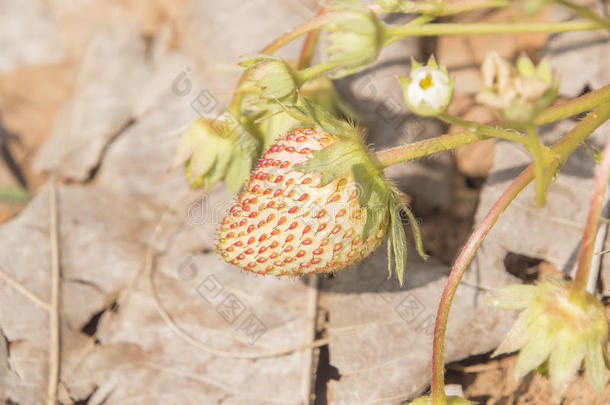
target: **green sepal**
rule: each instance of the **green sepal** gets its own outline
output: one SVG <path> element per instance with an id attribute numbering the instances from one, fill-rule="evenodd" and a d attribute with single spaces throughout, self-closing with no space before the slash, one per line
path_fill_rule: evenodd
<path id="1" fill-rule="evenodd" d="M 390 234 L 388 242 L 391 246 L 391 255 L 388 253 L 388 279 L 392 274 L 392 268 L 397 275 L 400 285 L 403 286 L 404 272 L 406 265 L 407 258 L 406 237 L 403 224 L 401 219 L 398 204 L 392 203 L 390 209 Z"/>
<path id="2" fill-rule="evenodd" d="M 516 64 L 517 70 L 520 75 L 524 77 L 536 77 L 536 67 L 532 60 L 528 56 L 524 54 L 524 55 L 520 56 Z"/>
<path id="3" fill-rule="evenodd" d="M 425 253 L 423 245 L 423 240 L 421 236 L 421 232 L 417 220 L 410 209 L 406 204 L 402 204 L 401 208 L 407 216 L 414 239 L 416 250 L 422 259 L 427 260 L 429 256 Z"/>
<path id="4" fill-rule="evenodd" d="M 224 179 L 232 192 L 236 192 L 248 178 L 254 162 L 260 153 L 261 142 L 240 122 L 234 121 L 223 121 L 219 118 L 215 120 L 202 118 L 198 118 L 189 127 L 183 136 L 175 155 L 174 165 L 184 164 L 186 179 L 193 188 L 203 188 L 207 191 L 216 183 Z"/>
<path id="5" fill-rule="evenodd" d="M 370 160 L 367 164 L 363 163 L 352 166 L 352 174 L 359 190 L 358 199 L 359 205 L 365 210 L 366 216 L 365 224 L 363 230 L 363 239 L 366 240 L 371 234 L 382 226 L 387 226 L 389 219 L 388 205 L 392 192 L 381 172 Z"/>
<path id="6" fill-rule="evenodd" d="M 250 176 L 253 164 L 253 159 L 250 157 L 245 157 L 241 159 L 232 159 L 227 170 L 225 181 L 227 187 L 232 194 L 238 193 L 243 185 L 248 179 Z"/>
<path id="7" fill-rule="evenodd" d="M 360 139 L 360 135 L 354 126 L 345 121 L 330 114 L 324 109 L 313 103 L 302 95 L 299 99 L 299 104 L 302 105 L 303 111 L 308 117 L 310 117 L 314 124 L 318 126 L 328 133 L 336 136 L 340 138 L 355 139 Z"/>
<path id="8" fill-rule="evenodd" d="M 407 217 L 414 239 L 417 252 L 424 260 L 428 258 L 423 249 L 423 243 L 418 223 L 410 208 L 402 201 L 400 193 L 392 188 L 392 193 L 389 201 L 390 223 L 390 236 L 388 242 L 388 266 L 389 276 L 391 276 L 393 267 L 396 273 L 400 283 L 402 286 L 404 270 L 406 266 L 407 254 L 407 246 L 406 235 L 401 215 L 403 211 Z"/>
<path id="9" fill-rule="evenodd" d="M 311 103 L 318 106 L 332 116 L 345 121 L 355 123 L 365 122 L 356 111 L 347 103 L 341 98 L 336 90 L 332 81 L 328 76 L 319 76 L 304 83 L 300 90 L 301 95 Z"/>
<path id="10" fill-rule="evenodd" d="M 297 171 L 308 173 L 314 172 L 321 174 L 321 185 L 325 186 L 339 177 L 343 175 L 347 175 L 352 167 L 356 165 L 365 164 L 368 157 L 360 142 L 348 140 L 340 140 L 323 149 L 316 151 L 312 151 L 312 158 L 294 167 Z"/>

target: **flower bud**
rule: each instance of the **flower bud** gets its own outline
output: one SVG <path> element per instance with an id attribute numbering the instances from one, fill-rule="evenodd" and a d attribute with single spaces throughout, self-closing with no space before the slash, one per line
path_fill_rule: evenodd
<path id="1" fill-rule="evenodd" d="M 514 67 L 494 52 L 487 57 L 482 66 L 484 88 L 477 96 L 477 101 L 499 111 L 508 121 L 519 123 L 529 123 L 545 108 L 552 104 L 557 96 L 558 86 L 558 81 L 554 80 L 548 60 L 543 59 L 537 67 L 527 56 L 521 56 Z"/>
<path id="2" fill-rule="evenodd" d="M 326 51 L 328 55 L 328 63 L 344 67 L 334 75 L 340 77 L 357 72 L 376 60 L 383 46 L 384 34 L 382 23 L 374 13 L 358 1 L 346 0 L 335 1 L 335 6 L 330 9 L 327 16 L 328 22 L 325 28 L 328 32 L 327 40 L 328 44 Z"/>
<path id="3" fill-rule="evenodd" d="M 515 369 L 515 378 L 521 378 L 529 372 L 543 365 L 547 365 L 552 385 L 557 392 L 563 392 L 581 365 L 583 360 L 591 382 L 597 391 L 602 392 L 604 385 L 605 347 L 608 336 L 608 324 L 603 305 L 592 295 L 585 291 L 575 289 L 572 283 L 560 280 L 550 279 L 536 285 L 513 285 L 502 288 L 492 293 L 489 299 L 493 305 L 508 309 L 523 309 L 515 323 L 502 344 L 496 349 L 494 356 L 520 350 Z"/>
<path id="4" fill-rule="evenodd" d="M 278 100 L 281 102 L 290 104 L 296 101 L 297 97 L 297 90 L 300 85 L 298 81 L 296 72 L 283 60 L 277 57 L 266 55 L 257 55 L 241 62 L 240 65 L 247 68 L 250 72 L 249 80 L 244 85 L 243 90 L 252 92 L 267 100 Z"/>
<path id="5" fill-rule="evenodd" d="M 405 101 L 410 110 L 419 115 L 424 116 L 432 116 L 437 115 L 445 111 L 451 100 L 454 86 L 453 80 L 449 76 L 445 66 L 438 67 L 434 59 L 432 57 L 426 66 L 422 66 L 413 60 L 412 65 L 412 70 L 409 78 L 400 76 L 399 78 L 402 88 Z"/>

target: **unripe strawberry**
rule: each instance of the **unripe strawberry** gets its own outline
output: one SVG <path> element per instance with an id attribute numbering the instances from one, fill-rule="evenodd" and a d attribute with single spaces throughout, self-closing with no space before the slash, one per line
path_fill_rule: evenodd
<path id="1" fill-rule="evenodd" d="M 301 128 L 290 132 L 269 148 L 260 161 L 245 189 L 241 193 L 221 225 L 218 248 L 225 260 L 246 270 L 261 274 L 284 275 L 299 275 L 311 273 L 332 272 L 357 262 L 370 254 L 380 245 L 388 230 L 390 222 L 388 204 L 375 208 L 382 213 L 371 231 L 365 232 L 366 221 L 372 207 L 362 207 L 359 200 L 363 191 L 361 185 L 355 180 L 351 170 L 340 172 L 341 161 L 337 165 L 337 175 L 328 181 L 323 173 L 301 170 L 298 166 L 311 160 L 315 152 L 324 150 L 340 141 L 339 137 L 319 129 Z M 353 141 L 353 147 L 348 143 L 345 156 L 352 159 L 369 159 L 365 152 L 359 152 L 356 148 L 364 146 Z"/>

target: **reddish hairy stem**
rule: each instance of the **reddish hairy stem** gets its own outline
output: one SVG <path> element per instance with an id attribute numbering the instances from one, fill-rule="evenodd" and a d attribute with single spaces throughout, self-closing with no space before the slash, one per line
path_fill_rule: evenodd
<path id="1" fill-rule="evenodd" d="M 302 47 L 297 65 L 297 69 L 301 70 L 306 68 L 310 66 L 313 55 L 318 39 L 320 35 L 320 29 L 316 29 L 316 30 L 309 32 L 306 37 Z M 315 16 L 317 17 L 325 13 L 327 9 L 327 5 L 322 5 Z"/>
<path id="2" fill-rule="evenodd" d="M 500 197 L 472 234 L 456 260 L 451 271 L 440 301 L 437 314 L 434 335 L 431 400 L 433 405 L 444 404 L 446 400 L 444 388 L 444 341 L 446 333 L 447 323 L 450 307 L 460 281 L 467 267 L 478 248 L 501 214 L 521 191 L 535 178 L 532 164 L 520 174 Z"/>
<path id="3" fill-rule="evenodd" d="M 604 150 L 602 160 L 596 174 L 590 206 L 579 254 L 578 268 L 574 282 L 574 287 L 580 290 L 586 290 L 595 246 L 595 241 L 609 181 L 610 181 L 610 143 L 609 141 Z"/>

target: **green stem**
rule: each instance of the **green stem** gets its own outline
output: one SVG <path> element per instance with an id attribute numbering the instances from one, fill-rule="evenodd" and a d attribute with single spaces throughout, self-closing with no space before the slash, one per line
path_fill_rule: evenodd
<path id="1" fill-rule="evenodd" d="M 403 145 L 381 151 L 376 154 L 377 158 L 383 167 L 387 167 L 409 160 L 440 152 L 454 149 L 461 146 L 488 139 L 489 137 L 467 131 L 451 134 L 447 134 L 433 138 L 420 141 L 411 144 Z"/>
<path id="2" fill-rule="evenodd" d="M 544 110 L 536 119 L 534 123 L 537 125 L 541 125 L 567 118 L 589 110 L 605 102 L 610 102 L 610 84 L 601 88 L 569 101 L 562 104 L 552 106 Z"/>
<path id="3" fill-rule="evenodd" d="M 444 112 L 444 113 L 439 114 L 438 118 L 448 123 L 457 125 L 481 135 L 492 137 L 501 138 L 525 144 L 528 138 L 517 132 L 509 130 L 497 128 L 480 124 L 475 122 L 464 120 L 460 118 Z"/>
<path id="4" fill-rule="evenodd" d="M 579 31 L 596 30 L 601 28 L 598 23 L 585 20 L 578 21 L 539 23 L 437 23 L 422 25 L 415 25 L 409 24 L 398 26 L 385 25 L 384 29 L 387 39 L 384 45 L 388 45 L 406 36 L 433 36 L 448 35 L 471 34 L 495 34 L 518 33 L 553 33 Z"/>
<path id="5" fill-rule="evenodd" d="M 558 162 L 554 163 L 562 166 L 565 162 L 565 160 L 571 153 L 575 149 L 596 129 L 610 118 L 610 101 L 599 106 L 586 116 L 587 117 L 578 123 L 576 127 L 569 133 L 571 136 L 566 135 L 557 142 L 551 149 L 554 159 Z M 551 178 L 554 176 L 548 176 Z"/>
<path id="6" fill-rule="evenodd" d="M 579 290 L 585 291 L 587 287 L 594 251 L 596 237 L 609 181 L 610 181 L 610 142 L 608 142 L 603 153 L 602 159 L 596 173 L 592 196 L 590 204 L 589 212 L 580 248 L 578 266 L 574 282 L 574 287 Z"/>
<path id="7" fill-rule="evenodd" d="M 340 66 L 340 64 L 327 62 L 322 63 L 297 72 L 297 80 L 300 85 L 318 76 L 323 73 L 333 69 Z"/>
<path id="8" fill-rule="evenodd" d="M 536 203 L 537 207 L 543 207 L 545 203 L 544 172 L 545 168 L 545 159 L 543 153 L 544 144 L 542 145 L 538 135 L 538 131 L 534 125 L 527 125 L 527 131 L 528 137 L 527 148 L 534 158 L 534 170 L 536 182 Z M 544 151 L 548 154 L 548 150 Z"/>
<path id="9" fill-rule="evenodd" d="M 582 17 L 590 20 L 596 23 L 605 28 L 610 30 L 610 20 L 601 16 L 589 8 L 572 2 L 568 0 L 554 0 L 554 2 L 573 11 L 576 14 Z"/>
<path id="10" fill-rule="evenodd" d="M 453 266 L 439 304 L 435 326 L 433 347 L 431 396 L 433 405 L 446 404 L 444 388 L 444 345 L 448 318 L 451 305 L 460 281 L 478 248 L 502 213 L 516 197 L 534 178 L 534 167 L 530 164 L 511 184 L 495 203 L 479 225 L 475 229 L 457 258 Z M 587 136 L 610 118 L 610 102 L 600 106 L 589 114 L 558 142 L 551 147 L 551 153 L 555 154 L 555 158 L 550 168 L 553 177 L 562 166 L 567 158 Z"/>

